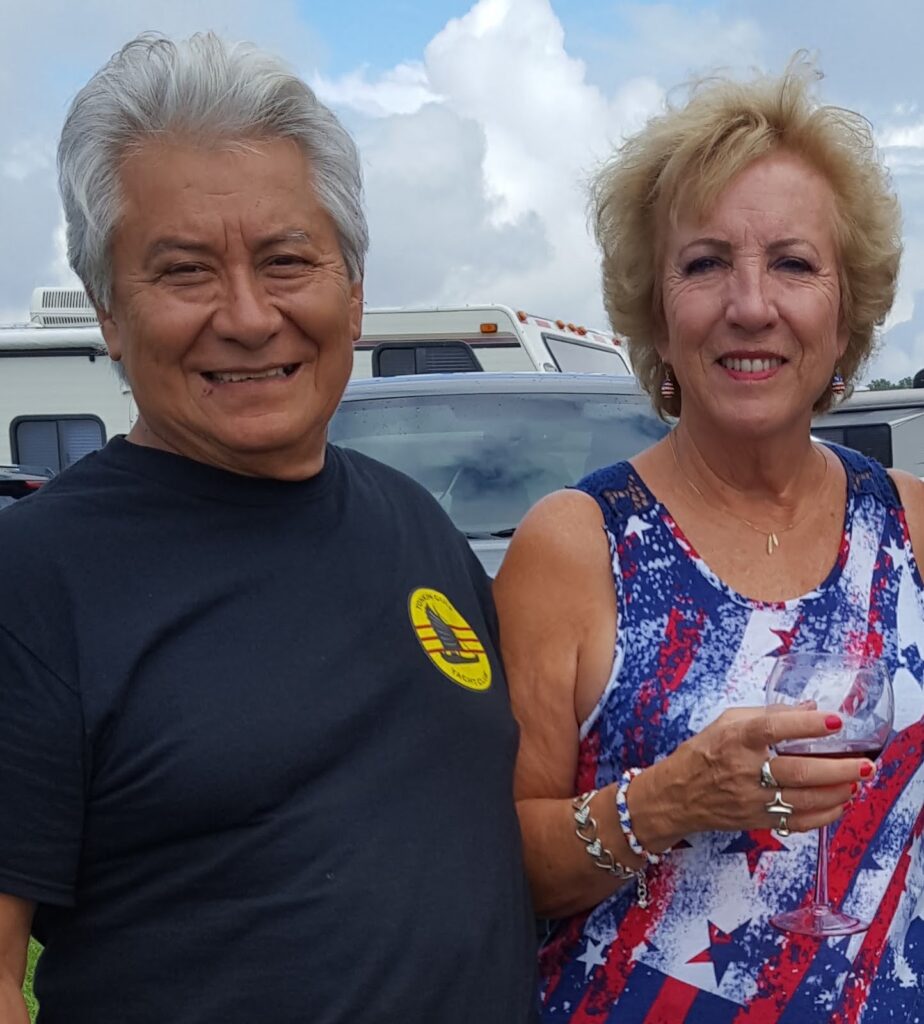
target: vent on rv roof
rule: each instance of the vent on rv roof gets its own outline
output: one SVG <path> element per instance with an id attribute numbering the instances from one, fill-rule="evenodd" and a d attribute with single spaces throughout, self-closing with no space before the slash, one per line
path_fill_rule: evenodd
<path id="1" fill-rule="evenodd" d="M 30 322 L 38 326 L 59 327 L 93 325 L 97 323 L 97 317 L 87 294 L 83 289 L 75 288 L 40 287 L 33 290 L 30 313 Z"/>

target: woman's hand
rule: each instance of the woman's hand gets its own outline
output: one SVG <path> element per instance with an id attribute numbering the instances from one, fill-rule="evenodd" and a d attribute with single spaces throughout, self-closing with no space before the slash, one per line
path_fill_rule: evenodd
<path id="1" fill-rule="evenodd" d="M 790 831 L 808 831 L 835 821 L 858 790 L 860 782 L 871 780 L 876 766 L 866 758 L 837 758 L 788 755 L 770 757 L 769 748 L 784 740 L 816 738 L 835 734 L 842 724 L 838 716 L 814 710 L 776 707 L 729 710 L 663 760 L 639 775 L 628 791 L 629 806 L 639 839 L 649 849 L 662 851 L 690 833 L 708 831 L 740 831 L 775 828 L 780 824 L 780 816 L 767 810 L 777 791 L 760 786 L 761 765 L 768 758 L 784 802 L 795 808 L 786 821 Z"/>

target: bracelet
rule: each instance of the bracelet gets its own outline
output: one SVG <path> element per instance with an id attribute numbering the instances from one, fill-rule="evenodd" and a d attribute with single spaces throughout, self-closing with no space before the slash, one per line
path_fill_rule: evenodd
<path id="1" fill-rule="evenodd" d="M 578 824 L 575 832 L 585 845 L 586 852 L 592 859 L 596 866 L 622 879 L 627 879 L 633 876 L 634 872 L 618 863 L 610 850 L 603 846 L 598 834 L 598 826 L 596 820 L 590 815 L 590 803 L 598 791 L 592 790 L 572 799 L 572 804 L 574 821 Z"/>
<path id="2" fill-rule="evenodd" d="M 649 893 L 644 869 L 634 871 L 617 862 L 611 851 L 603 846 L 598 834 L 597 821 L 590 815 L 590 803 L 598 791 L 593 789 L 572 799 L 573 817 L 577 825 L 575 832 L 584 844 L 586 851 L 597 867 L 622 880 L 627 880 L 634 877 L 636 881 L 638 904 L 643 910 L 649 906 Z"/>
<path id="3" fill-rule="evenodd" d="M 630 849 L 638 856 L 643 857 L 652 865 L 656 865 L 662 860 L 661 856 L 650 852 L 643 847 L 634 833 L 627 803 L 627 793 L 630 783 L 641 773 L 641 769 L 636 767 L 625 770 L 622 774 L 616 797 L 616 804 L 619 823 Z"/>

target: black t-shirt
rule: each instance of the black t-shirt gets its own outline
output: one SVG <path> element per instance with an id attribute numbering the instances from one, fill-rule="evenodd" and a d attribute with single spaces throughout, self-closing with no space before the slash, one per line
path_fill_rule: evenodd
<path id="1" fill-rule="evenodd" d="M 329 446 L 321 474 L 295 483 L 244 477 L 117 439 L 0 516 L 0 890 L 38 903 L 34 933 L 45 946 L 36 982 L 46 1024 L 307 1024 L 457 1024 L 518 1024 L 532 1019 L 534 946 L 511 787 L 517 734 L 496 649 L 496 627 L 487 579 L 461 536 L 425 491 L 405 476 L 355 453 Z"/>

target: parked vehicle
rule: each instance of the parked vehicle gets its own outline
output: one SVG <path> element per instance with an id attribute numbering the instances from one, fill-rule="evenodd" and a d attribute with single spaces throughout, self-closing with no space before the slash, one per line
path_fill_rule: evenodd
<path id="1" fill-rule="evenodd" d="M 627 351 L 613 334 L 556 319 L 535 316 L 500 304 L 418 308 L 369 309 L 364 312 L 362 337 L 356 344 L 353 379 L 456 369 L 441 362 L 441 356 L 453 343 L 467 346 L 474 361 L 458 368 L 494 372 L 568 372 L 626 374 L 631 372 Z M 425 353 L 425 358 L 414 358 L 414 347 Z"/>
<path id="2" fill-rule="evenodd" d="M 499 566 L 514 530 L 530 506 L 549 492 L 574 483 L 591 470 L 632 456 L 665 435 L 669 427 L 658 418 L 634 378 L 583 374 L 525 374 L 461 373 L 402 377 L 351 382 L 330 426 L 329 437 L 333 443 L 357 450 L 405 472 L 429 490 L 467 537 L 488 571 L 493 574 Z"/>
<path id="3" fill-rule="evenodd" d="M 107 354 L 97 319 L 85 291 L 78 288 L 37 288 L 32 295 L 30 324 L 0 328 L 0 463 L 36 463 L 59 472 L 118 433 L 127 433 L 137 416 L 130 389 L 117 373 Z M 629 373 L 627 355 L 614 336 L 561 321 L 544 320 L 500 305 L 364 311 L 364 334 L 355 347 L 354 378 L 443 370 L 532 371 L 555 373 L 566 371 Z"/>
<path id="4" fill-rule="evenodd" d="M 16 500 L 31 494 L 49 480 L 53 475 L 51 471 L 40 467 L 13 465 L 0 465 L 0 509 Z"/>
<path id="5" fill-rule="evenodd" d="M 924 478 L 924 389 L 911 388 L 889 390 L 856 392 L 830 412 L 814 419 L 812 429 L 814 436 L 855 449 L 876 459 L 887 468 L 899 468 Z"/>

